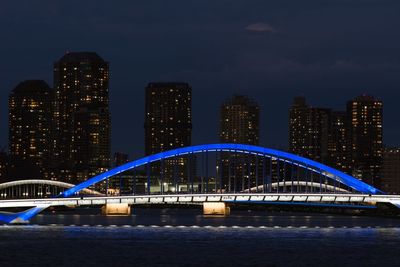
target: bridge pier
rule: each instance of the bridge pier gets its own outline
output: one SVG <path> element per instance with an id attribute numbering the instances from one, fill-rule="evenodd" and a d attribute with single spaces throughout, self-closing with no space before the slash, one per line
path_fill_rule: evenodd
<path id="1" fill-rule="evenodd" d="M 230 213 L 230 207 L 224 202 L 204 202 L 203 205 L 203 214 L 206 215 L 219 215 L 228 216 Z"/>
<path id="2" fill-rule="evenodd" d="M 131 213 L 131 207 L 126 203 L 113 203 L 111 204 L 107 204 L 102 207 L 102 214 L 105 215 L 130 215 Z"/>

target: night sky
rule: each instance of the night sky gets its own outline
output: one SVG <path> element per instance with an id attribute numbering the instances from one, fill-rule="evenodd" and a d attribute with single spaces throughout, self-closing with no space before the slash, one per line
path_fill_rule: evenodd
<path id="1" fill-rule="evenodd" d="M 110 93 L 112 120 L 112 143 L 113 151 L 127 152 L 136 158 L 144 153 L 144 88 L 149 81 L 181 81 L 191 83 L 193 91 L 193 144 L 218 142 L 219 106 L 224 99 L 235 93 L 248 95 L 257 100 L 261 107 L 261 145 L 286 149 L 288 125 L 288 109 L 294 95 L 304 95 L 313 106 L 325 106 L 344 110 L 346 101 L 360 94 L 371 94 L 384 101 L 384 141 L 389 146 L 399 145 L 400 128 L 398 119 L 400 91 L 400 0 L 281 0 L 277 1 L 259 0 L 200 0 L 86 1 L 61 1 L 47 0 L 35 1 L 1 0 L 0 12 L 0 147 L 8 145 L 7 102 L 9 92 L 21 81 L 27 79 L 45 79 L 52 87 L 53 81 L 52 64 L 68 51 L 94 51 L 110 63 Z"/>

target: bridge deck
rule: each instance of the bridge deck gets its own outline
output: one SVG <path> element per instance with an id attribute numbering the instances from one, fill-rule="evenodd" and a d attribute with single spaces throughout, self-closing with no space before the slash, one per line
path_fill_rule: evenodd
<path id="1" fill-rule="evenodd" d="M 61 198 L 27 199 L 20 199 L 0 200 L 0 208 L 21 207 L 31 207 L 47 205 L 48 206 L 80 206 L 101 205 L 113 203 L 127 203 L 132 205 L 137 204 L 161 204 L 165 203 L 176 204 L 200 203 L 207 202 L 234 202 L 238 203 L 283 202 L 300 202 L 323 203 L 387 203 L 400 204 L 400 195 L 378 195 L 356 194 L 315 194 L 300 193 L 294 194 L 288 193 L 272 194 L 238 193 L 236 194 L 187 194 L 165 195 L 154 195 L 110 196 L 85 197 Z"/>

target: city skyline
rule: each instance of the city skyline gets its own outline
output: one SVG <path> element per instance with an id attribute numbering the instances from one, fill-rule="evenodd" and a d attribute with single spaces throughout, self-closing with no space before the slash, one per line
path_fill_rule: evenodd
<path id="1" fill-rule="evenodd" d="M 109 64 L 94 52 L 73 52 L 65 55 L 54 64 L 55 81 L 53 90 L 42 80 L 24 80 L 9 93 L 9 159 L 0 161 L 0 170 L 8 181 L 28 177 L 34 177 L 69 182 L 84 181 L 128 160 L 129 155 L 123 152 L 114 154 L 116 158 L 111 161 L 110 140 L 111 130 L 108 93 L 109 75 Z M 396 154 L 384 154 L 383 135 L 383 102 L 371 96 L 361 95 L 348 100 L 346 110 L 339 111 L 326 107 L 315 107 L 309 105 L 304 97 L 294 97 L 293 102 L 289 109 L 289 152 L 333 167 L 379 188 L 383 186 L 397 192 L 396 165 L 388 162 L 395 160 Z M 144 89 L 146 93 L 144 114 L 145 152 L 147 156 L 179 148 L 191 146 L 192 126 L 192 87 L 187 83 L 165 82 L 150 82 Z M 257 102 L 247 96 L 234 94 L 221 103 L 219 118 L 219 142 L 224 143 L 259 145 L 260 114 Z M 166 183 L 165 190 L 176 189 L 176 175 L 182 179 L 196 174 L 196 159 L 190 164 L 186 158 L 175 158 L 152 166 L 150 173 L 162 173 L 161 178 Z M 252 180 L 244 181 L 247 174 L 258 178 L 261 169 L 257 163 L 245 157 L 235 155 L 236 167 L 233 168 L 242 175 L 242 190 Z M 229 157 L 221 156 L 223 170 L 224 184 L 231 189 Z"/>
<path id="2" fill-rule="evenodd" d="M 222 101 L 215 108 L 218 114 L 216 120 L 220 125 L 220 118 L 219 120 L 220 113 L 220 109 L 221 103 L 224 103 L 228 97 L 233 96 L 238 96 L 243 95 L 244 97 L 248 97 L 252 98 L 252 96 L 247 94 L 227 93 Z M 325 106 L 318 103 L 312 103 L 315 105 L 309 105 L 310 108 L 315 110 L 321 112 L 317 110 L 329 110 L 329 111 L 333 108 L 335 111 L 335 106 Z M 144 87 L 145 89 L 151 85 L 164 84 L 190 84 L 183 81 L 178 82 L 165 81 L 161 82 L 150 82 Z M 74 57 L 74 55 L 78 55 L 93 54 L 97 56 L 96 52 L 81 52 L 71 51 L 73 52 L 68 52 L 61 58 L 65 58 L 67 56 Z M 342 103 L 342 108 L 339 110 L 345 110 L 347 101 L 355 97 L 370 96 L 367 94 L 363 94 L 359 95 L 354 95 Z M 37 81 L 42 82 L 48 84 L 45 80 L 39 79 L 33 79 L 31 80 L 22 80 L 13 88 L 15 88 L 21 83 L 27 83 Z M 287 142 L 288 139 L 286 139 L 286 145 L 284 142 L 277 145 L 276 146 L 290 151 L 290 142 Z M 217 124 L 215 131 L 215 142 L 221 138 L 219 131 L 221 126 Z M 262 135 L 258 134 L 258 139 L 257 143 L 265 144 L 265 141 L 262 137 Z M 262 129 L 265 122 L 262 117 L 265 114 L 261 114 L 260 124 L 258 127 Z M 295 95 L 290 98 L 299 98 L 312 99 L 312 97 L 306 97 L 303 95 Z M 114 148 L 112 150 L 113 153 L 117 152 L 121 152 L 128 153 L 130 156 L 132 152 L 128 151 L 118 150 Z M 288 116 L 290 113 L 290 105 L 282 108 L 286 109 Z M 54 88 L 50 86 L 51 90 L 56 91 L 57 84 L 55 80 L 52 84 L 56 84 Z M 382 144 L 392 147 L 396 146 L 395 144 L 391 143 L 386 144 L 385 142 Z M 290 133 L 289 132 L 291 127 L 287 127 L 288 130 L 286 134 L 289 138 Z M 3 149 L 8 147 L 8 143 L 7 145 L 0 146 Z M 263 108 L 264 107 L 260 106 L 260 112 L 262 113 Z M 143 97 L 143 101 L 137 101 L 145 103 L 145 97 Z M 143 149 L 143 153 L 146 154 L 144 144 Z M 377 101 L 383 102 L 378 96 Z M 12 90 L 9 90 L 8 96 L 10 95 Z M 144 133 L 143 140 L 147 137 Z M 9 134 L 7 131 L 7 138 L 9 138 Z M 146 119 L 143 119 L 143 123 L 145 123 Z M 390 114 L 384 113 L 387 115 L 390 117 Z M 342 111 L 338 111 L 339 114 Z M 8 152 L 8 149 L 4 150 Z M 375 95 L 371 97 L 376 97 Z M 110 101 L 107 99 L 108 103 Z M 284 123 L 287 124 L 285 120 Z M 387 120 L 384 121 L 387 123 Z M 191 141 L 188 143 L 192 143 Z M 193 110 L 193 108 L 190 109 Z M 260 131 L 260 129 L 257 130 Z"/>
<path id="3" fill-rule="evenodd" d="M 361 94 L 373 95 L 385 103 L 385 143 L 395 147 L 399 145 L 398 137 L 400 132 L 396 121 L 400 66 L 398 62 L 400 39 L 395 26 L 399 23 L 400 2 L 396 1 L 366 1 L 356 4 L 351 1 L 330 1 L 329 8 L 317 1 L 302 2 L 285 0 L 278 3 L 235 1 L 231 9 L 226 7 L 223 1 L 216 1 L 212 5 L 204 3 L 184 3 L 172 1 L 167 4 L 133 3 L 129 1 L 119 6 L 104 2 L 96 4 L 93 10 L 91 3 L 81 3 L 79 9 L 69 9 L 69 2 L 47 3 L 26 3 L 25 8 L 15 3 L 4 3 L 1 12 L 1 28 L 7 41 L 2 46 L 2 65 L 5 71 L 1 72 L 0 109 L 0 146 L 7 146 L 7 114 L 6 103 L 9 91 L 21 81 L 28 79 L 42 79 L 52 85 L 52 62 L 67 51 L 96 51 L 110 63 L 110 109 L 113 115 L 113 151 L 127 150 L 135 158 L 143 155 L 144 148 L 142 127 L 144 103 L 135 100 L 144 98 L 143 88 L 150 81 L 186 81 L 193 87 L 193 144 L 216 142 L 218 137 L 215 131 L 207 131 L 206 127 L 218 129 L 218 106 L 228 96 L 234 93 L 248 95 L 258 101 L 261 108 L 262 126 L 260 134 L 261 144 L 270 147 L 287 147 L 287 109 L 294 95 L 304 95 L 311 103 L 343 110 L 345 101 Z M 41 42 L 51 35 L 58 42 Z M 213 108 L 203 109 L 204 103 Z"/>
<path id="4" fill-rule="evenodd" d="M 315 110 L 316 114 L 319 112 L 319 113 L 324 112 L 324 110 L 331 112 L 329 111 L 333 108 L 330 106 L 323 106 L 319 104 L 315 105 L 309 105 L 310 109 Z M 290 127 L 286 127 L 288 128 L 287 134 L 289 138 L 289 142 L 285 143 L 276 144 L 275 147 L 286 150 L 291 150 L 290 145 L 291 147 L 290 140 Z M 79 55 L 92 54 L 97 57 L 99 56 L 95 53 L 97 52 L 78 52 L 72 51 L 74 52 L 69 52 L 65 54 L 62 58 L 74 57 L 74 55 Z M 134 154 L 132 151 L 128 151 L 118 150 L 116 148 L 112 148 L 112 153 L 119 152 L 121 152 L 126 153 L 130 155 L 143 154 L 143 152 L 138 152 L 136 150 Z M 161 84 L 171 84 L 175 83 L 180 84 L 189 84 L 185 82 L 172 82 L 168 81 L 170 82 L 153 82 L 154 85 Z M 220 126 L 217 125 L 217 127 L 214 132 L 216 133 L 215 139 L 214 143 L 215 142 L 219 139 L 220 139 L 220 135 L 219 130 Z M 262 118 L 263 114 L 261 112 L 261 116 L 259 128 L 263 129 L 264 127 L 265 129 L 264 121 Z M 46 83 L 45 81 L 40 79 L 35 79 L 37 80 L 23 80 L 18 83 L 20 83 L 36 81 L 40 81 L 44 83 Z M 54 85 L 54 89 L 52 86 L 51 89 L 55 91 L 54 92 L 58 90 L 57 87 L 57 81 L 55 80 L 53 81 Z M 264 144 L 265 140 L 259 134 L 258 140 L 259 139 L 258 143 Z M 390 147 L 395 147 L 396 145 L 392 143 L 390 143 L 386 144 L 384 141 L 382 145 L 386 145 Z M 289 116 L 290 114 L 290 106 L 288 105 L 286 109 L 286 110 Z M 368 94 L 363 94 L 361 95 L 354 96 L 351 98 L 365 96 L 366 95 Z M 4 149 L 8 146 L 6 145 L 2 146 L 1 148 L 6 151 L 10 149 Z M 219 105 L 224 102 L 229 95 L 225 96 L 224 100 L 219 103 Z M 297 96 L 293 96 L 296 98 L 307 98 L 302 95 L 301 97 Z M 346 107 L 346 102 L 344 102 L 344 108 L 342 108 L 343 111 Z M 145 150 L 145 146 L 143 149 L 144 153 L 145 154 L 146 154 Z M 319 158 L 316 158 L 311 155 L 311 158 L 317 159 Z M 239 95 L 241 94 L 236 94 L 234 93 L 230 95 Z M 106 73 L 107 77 L 108 75 L 109 70 L 107 69 L 107 75 Z M 261 105 L 260 110 L 262 111 L 263 107 Z M 151 85 L 151 84 L 152 83 L 148 84 L 146 88 Z M 106 102 L 109 102 L 110 102 L 108 98 L 107 98 Z M 145 103 L 147 101 L 137 101 L 139 102 L 143 102 Z M 107 68 L 109 63 L 107 61 Z M 376 99 L 380 101 L 379 97 Z M 143 123 L 145 123 L 145 119 L 144 118 Z M 146 135 L 144 135 L 144 140 L 146 137 Z M 246 95 L 246 96 L 250 97 L 252 96 Z M 218 107 L 215 108 L 218 110 L 219 113 Z M 218 119 L 217 118 L 218 123 L 220 123 Z M 315 153 L 311 151 L 310 151 L 310 153 Z M 108 81 L 107 79 L 107 83 L 108 85 Z M 145 100 L 145 96 L 143 99 Z M 108 103 L 107 103 L 107 107 L 108 107 Z M 191 114 L 191 118 L 193 117 Z M 8 133 L 7 136 L 9 138 Z M 111 155 L 111 151 L 109 154 Z M 385 122 L 387 123 L 386 119 Z M 192 111 L 189 112 L 192 113 Z M 260 129 L 257 130 L 260 131 Z M 191 136 L 190 139 L 192 139 Z M 191 140 L 190 143 L 192 143 Z M 192 107 L 191 110 L 193 109 Z M 336 114 L 339 115 L 341 114 Z"/>
<path id="5" fill-rule="evenodd" d="M 265 136 L 260 134 L 259 142 L 264 145 L 272 142 L 271 147 L 274 147 L 286 150 L 290 150 L 290 143 L 287 142 L 288 139 L 284 140 L 279 140 L 281 141 L 275 143 L 276 140 L 265 140 Z M 127 151 L 120 149 L 118 150 L 119 144 L 111 147 L 112 153 L 118 152 L 122 152 L 134 157 L 139 156 L 145 154 L 145 148 L 144 144 L 141 151 Z M 260 111 L 261 115 L 260 124 L 260 133 L 264 129 L 269 128 L 263 119 L 264 116 L 268 118 L 268 114 L 263 114 L 263 106 L 260 105 Z M 217 125 L 215 125 L 214 131 L 208 131 L 214 133 L 214 138 L 211 137 L 210 143 L 218 141 L 219 137 L 218 128 L 219 130 L 219 120 L 220 119 L 216 118 Z M 316 109 L 331 109 L 332 106 L 324 106 L 320 104 L 316 103 L 315 106 L 311 105 L 310 107 Z M 219 113 L 219 107 L 226 99 L 229 95 L 229 93 L 227 93 L 218 105 L 215 106 L 216 113 Z M 80 52 L 70 51 L 72 52 L 67 52 L 64 56 L 71 54 L 75 54 L 96 53 L 94 52 Z M 383 144 L 389 147 L 397 147 L 396 143 L 385 143 L 385 140 Z M 344 110 L 346 107 L 346 102 L 348 100 L 344 101 L 339 109 Z M 8 144 L 0 146 L 3 150 L 8 151 Z M 285 109 L 281 108 L 289 115 L 288 109 L 290 106 L 289 104 Z M 289 127 L 287 127 L 285 134 L 289 137 Z M 145 101 L 137 101 L 137 98 L 135 103 L 141 103 L 141 102 L 145 103 Z M 170 81 L 158 82 L 161 83 L 171 83 Z M 391 117 L 390 114 L 385 113 L 386 117 Z M 231 93 L 230 95 L 241 95 L 236 93 Z M 274 129 L 278 132 L 282 131 L 282 129 Z M 40 80 L 46 83 L 47 82 L 38 78 L 35 80 Z M 313 99 L 312 95 L 311 97 L 305 97 L 308 99 Z M 197 144 L 196 139 L 192 144 Z M 194 124 L 195 129 L 197 128 L 195 121 Z M 196 137 L 196 131 L 193 131 L 193 133 Z M 350 98 L 356 97 L 358 95 L 354 95 Z M 110 104 L 112 107 L 112 100 L 110 100 Z M 182 81 L 178 83 L 187 83 Z M 387 120 L 385 120 L 385 125 L 387 124 Z M 19 83 L 24 82 L 22 79 Z M 35 81 L 33 80 L 24 80 L 27 81 Z M 54 80 L 51 84 L 55 84 Z M 214 122 L 210 122 L 211 126 Z M 113 140 L 110 144 L 114 144 Z M 321 108 L 314 108 L 316 106 Z M 249 97 L 253 97 L 250 94 Z M 144 95 L 142 99 L 145 99 Z M 143 135 L 143 139 L 146 137 Z M 141 123 L 139 122 L 134 125 Z M 112 134 L 111 137 L 114 139 Z M 381 99 L 378 97 L 379 101 Z M 285 122 L 286 126 L 287 126 L 287 123 Z M 112 88 L 110 91 L 112 92 Z M 116 134 L 118 135 L 118 131 Z M 385 137 L 385 133 L 383 136 Z M 338 105 L 333 106 L 335 107 Z M 385 107 L 386 110 L 386 104 Z M 219 116 L 219 114 L 216 115 Z M 8 138 L 8 132 L 7 135 Z M 366 94 L 361 94 L 364 95 Z M 144 119 L 143 122 L 144 124 Z"/>

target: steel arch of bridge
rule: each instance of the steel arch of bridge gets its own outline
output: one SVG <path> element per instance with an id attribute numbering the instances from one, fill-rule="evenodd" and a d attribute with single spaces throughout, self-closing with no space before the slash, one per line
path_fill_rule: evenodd
<path id="1" fill-rule="evenodd" d="M 379 194 L 384 192 L 355 178 L 338 170 L 312 160 L 289 153 L 273 149 L 250 145 L 223 143 L 219 143 L 217 144 L 209 144 L 192 146 L 179 148 L 163 152 L 148 156 L 132 161 L 91 178 L 63 192 L 59 197 L 68 197 L 95 184 L 126 171 L 169 158 L 193 154 L 209 152 L 226 152 L 250 154 L 279 160 L 305 168 L 317 173 L 323 174 L 330 179 L 334 180 L 347 186 L 358 192 L 369 194 Z"/>
<path id="2" fill-rule="evenodd" d="M 76 186 L 73 184 L 68 183 L 59 181 L 48 180 L 38 179 L 27 179 L 25 180 L 20 180 L 2 183 L 0 183 L 0 191 L 11 187 L 30 185 L 34 186 L 35 185 L 46 185 L 59 187 L 64 189 L 68 189 Z M 102 195 L 101 193 L 94 190 L 88 189 L 86 188 L 81 190 L 86 194 L 95 195 Z"/>

